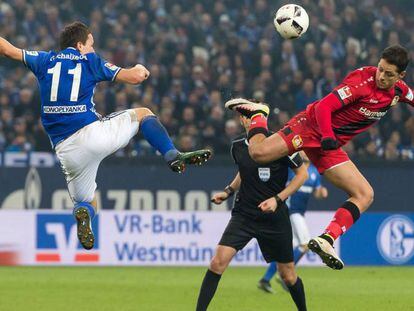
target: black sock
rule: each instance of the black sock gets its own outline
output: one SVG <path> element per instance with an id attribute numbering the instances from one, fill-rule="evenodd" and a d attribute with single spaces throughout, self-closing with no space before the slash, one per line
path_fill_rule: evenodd
<path id="1" fill-rule="evenodd" d="M 215 273 L 208 269 L 203 280 L 198 299 L 196 311 L 203 311 L 207 310 L 207 308 L 215 293 L 219 282 L 220 281 L 221 275 Z"/>
<path id="2" fill-rule="evenodd" d="M 304 287 L 302 280 L 298 277 L 296 283 L 288 288 L 292 298 L 294 301 L 298 309 L 298 311 L 307 311 Z"/>
<path id="3" fill-rule="evenodd" d="M 326 234 L 323 234 L 319 236 L 321 238 L 325 240 L 333 246 L 334 242 L 334 240 L 330 235 Z"/>

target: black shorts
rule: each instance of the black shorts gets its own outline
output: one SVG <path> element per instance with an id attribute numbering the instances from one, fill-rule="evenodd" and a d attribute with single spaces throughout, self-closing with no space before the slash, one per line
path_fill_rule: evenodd
<path id="1" fill-rule="evenodd" d="M 253 219 L 238 213 L 233 214 L 220 240 L 219 245 L 232 247 L 238 251 L 244 248 L 252 238 L 256 238 L 264 258 L 268 262 L 288 263 L 293 261 L 292 230 L 289 215 L 288 208 L 285 206 L 278 209 L 275 213 L 269 214 L 260 219 Z"/>

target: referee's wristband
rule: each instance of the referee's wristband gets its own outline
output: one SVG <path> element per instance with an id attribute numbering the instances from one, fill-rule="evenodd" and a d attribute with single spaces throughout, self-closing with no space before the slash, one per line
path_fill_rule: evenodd
<path id="1" fill-rule="evenodd" d="M 234 195 L 235 190 L 229 185 L 224 188 L 224 192 L 229 196 L 227 197 L 232 197 L 230 196 Z"/>
<path id="2" fill-rule="evenodd" d="M 278 208 L 282 203 L 283 205 L 283 200 L 277 195 L 273 196 L 275 197 L 277 204 Z"/>

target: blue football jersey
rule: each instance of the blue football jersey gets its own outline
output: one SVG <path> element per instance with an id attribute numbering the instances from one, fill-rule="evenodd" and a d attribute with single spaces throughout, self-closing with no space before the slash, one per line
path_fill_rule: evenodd
<path id="1" fill-rule="evenodd" d="M 298 191 L 288 198 L 287 202 L 286 202 L 289 208 L 290 214 L 297 213 L 304 215 L 307 209 L 307 205 L 310 198 L 316 188 L 321 187 L 321 177 L 316 168 L 313 164 L 310 164 L 308 168 L 308 173 L 309 177 L 305 182 L 298 190 Z M 288 183 L 295 175 L 293 171 L 289 169 Z"/>
<path id="2" fill-rule="evenodd" d="M 41 101 L 41 119 L 44 127 L 54 147 L 58 143 L 87 125 L 98 120 L 101 116 L 95 111 L 93 99 L 94 90 L 97 83 L 103 81 L 113 81 L 118 73 L 120 68 L 102 59 L 95 53 L 90 53 L 83 55 L 77 50 L 71 47 L 59 52 L 27 51 L 23 49 L 23 59 L 24 63 L 35 75 L 38 81 L 40 87 Z"/>

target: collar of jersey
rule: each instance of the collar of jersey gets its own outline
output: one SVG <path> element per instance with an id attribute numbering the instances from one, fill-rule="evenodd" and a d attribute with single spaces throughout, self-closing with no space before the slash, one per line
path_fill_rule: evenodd
<path id="1" fill-rule="evenodd" d="M 60 53 L 69 52 L 71 53 L 76 52 L 76 54 L 80 54 L 80 52 L 75 48 L 71 47 L 67 47 L 67 48 L 61 51 Z"/>

